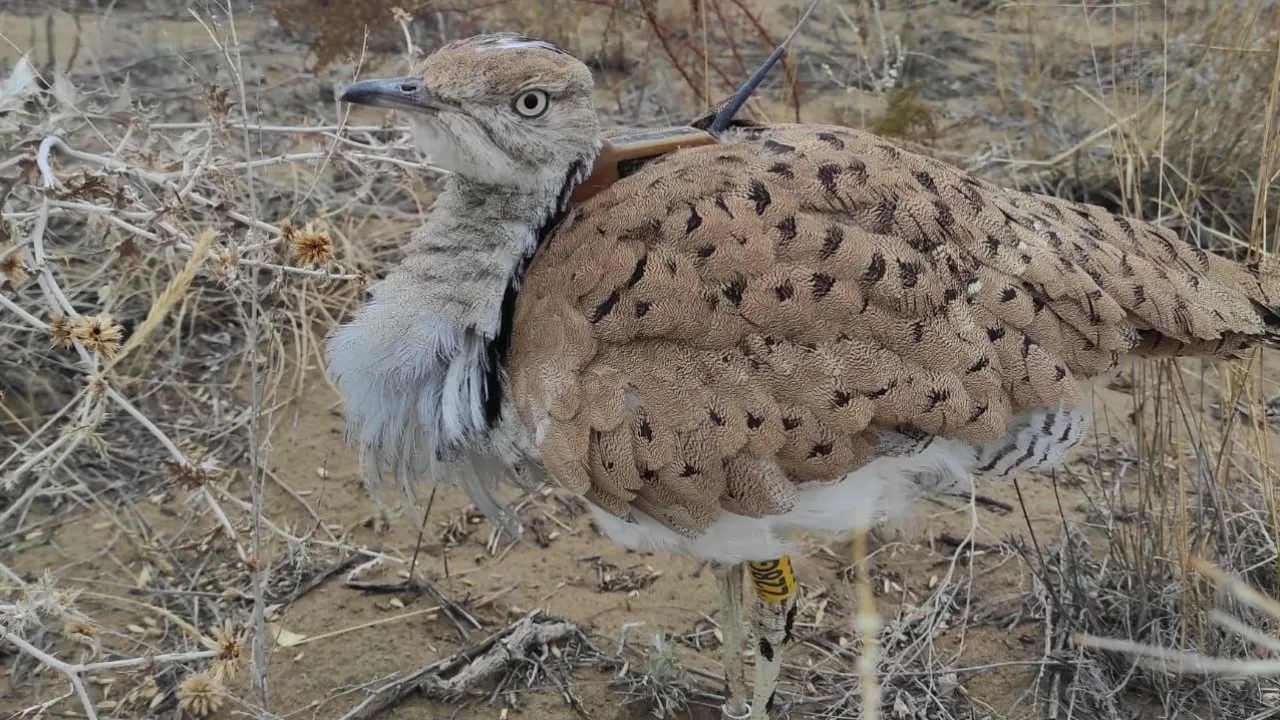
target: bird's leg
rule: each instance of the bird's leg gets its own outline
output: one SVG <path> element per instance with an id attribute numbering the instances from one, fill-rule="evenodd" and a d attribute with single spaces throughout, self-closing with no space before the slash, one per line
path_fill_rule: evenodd
<path id="1" fill-rule="evenodd" d="M 712 567 L 716 582 L 719 610 L 719 620 L 723 641 L 722 653 L 728 693 L 722 712 L 725 720 L 745 720 L 750 712 L 745 700 L 746 692 L 742 641 L 743 567 L 741 563 L 727 564 L 714 563 Z"/>
<path id="2" fill-rule="evenodd" d="M 776 560 L 747 563 L 757 599 L 752 619 L 752 634 L 757 644 L 755 668 L 755 681 L 751 716 L 752 720 L 762 720 L 767 717 L 772 706 L 782 660 L 783 646 L 791 640 L 791 632 L 796 610 L 796 585 L 789 557 L 784 555 Z"/>

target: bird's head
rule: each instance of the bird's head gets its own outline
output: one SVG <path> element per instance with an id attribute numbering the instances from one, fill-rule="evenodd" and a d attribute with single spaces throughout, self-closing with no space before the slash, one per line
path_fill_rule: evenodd
<path id="1" fill-rule="evenodd" d="M 359 81 L 343 89 L 341 101 L 405 111 L 418 141 L 434 163 L 469 180 L 487 185 L 559 184 L 576 162 L 589 170 L 599 149 L 599 125 L 592 98 L 593 80 L 589 69 L 572 55 L 550 43 L 510 33 L 475 36 L 447 44 L 420 61 L 409 76 Z"/>

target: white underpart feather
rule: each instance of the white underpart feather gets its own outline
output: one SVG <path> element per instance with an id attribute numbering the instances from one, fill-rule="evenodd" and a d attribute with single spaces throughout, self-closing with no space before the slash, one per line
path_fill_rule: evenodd
<path id="1" fill-rule="evenodd" d="M 460 485 L 475 505 L 499 526 L 511 530 L 514 522 L 496 496 L 501 483 L 520 483 L 512 464 L 492 455 L 485 417 L 483 390 L 487 368 L 487 349 L 483 339 L 428 316 L 406 317 L 410 314 L 378 299 L 375 285 L 375 299 L 366 305 L 352 322 L 333 332 L 327 350 L 327 367 L 343 399 L 347 416 L 348 441 L 358 444 L 366 476 L 375 482 L 383 477 L 383 466 L 388 464 L 399 487 L 417 502 L 420 483 L 436 482 Z M 438 450 L 450 450 L 443 459 L 436 458 Z"/>
<path id="2" fill-rule="evenodd" d="M 1091 418 L 1091 408 L 1083 402 L 1080 407 L 1071 411 L 1039 410 L 1023 414 L 1024 422 L 1013 426 L 1008 436 L 1002 441 L 985 445 L 978 449 L 974 470 L 979 476 L 1007 479 L 1029 469 L 1054 467 L 1060 463 L 1068 450 L 1082 440 Z"/>
<path id="3" fill-rule="evenodd" d="M 483 396 L 487 357 L 485 339 L 425 313 L 411 303 L 389 302 L 380 296 L 381 286 L 371 287 L 373 297 L 354 318 L 331 335 L 326 354 L 327 371 L 337 386 L 345 406 L 349 441 L 357 443 L 368 478 L 379 479 L 386 464 L 402 489 L 413 497 L 418 480 L 462 484 L 479 508 L 501 519 L 501 507 L 494 498 L 497 485 L 506 478 L 500 467 L 473 462 L 474 446 L 486 433 Z M 450 451 L 443 462 L 437 459 L 437 451 Z"/>
<path id="4" fill-rule="evenodd" d="M 326 350 L 327 372 L 339 390 L 346 412 L 348 442 L 357 442 L 368 477 L 377 481 L 389 465 L 401 487 L 413 497 L 419 483 L 442 482 L 461 486 L 475 505 L 494 521 L 511 529 L 513 521 L 496 496 L 500 483 L 522 484 L 514 444 L 507 436 L 497 437 L 488 425 L 486 409 L 490 341 L 499 334 L 503 293 L 511 283 L 519 284 L 519 267 L 536 249 L 538 228 L 552 211 L 564 180 L 547 178 L 546 187 L 523 208 L 495 196 L 478 206 L 460 193 L 449 189 L 440 196 L 432 216 L 410 245 L 413 256 L 369 290 L 371 297 L 350 322 L 331 333 Z M 504 401 L 504 419 L 515 415 Z M 473 282 L 455 282 L 460 274 Z"/>
<path id="5" fill-rule="evenodd" d="M 334 332 L 327 347 L 327 370 L 339 388 L 346 409 L 349 435 L 372 460 L 395 459 L 397 472 L 426 473 L 438 451 L 464 444 L 484 429 L 482 391 L 487 362 L 484 339 L 401 303 L 384 302 L 380 300 L 378 284 L 371 289 L 374 298 L 348 323 Z"/>

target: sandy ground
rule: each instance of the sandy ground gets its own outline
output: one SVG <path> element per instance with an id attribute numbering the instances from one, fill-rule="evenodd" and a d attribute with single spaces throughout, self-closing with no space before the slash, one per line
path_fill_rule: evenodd
<path id="1" fill-rule="evenodd" d="M 542 498 L 522 516 L 545 536 L 545 547 L 529 532 L 522 543 L 490 545 L 490 528 L 453 488 L 438 492 L 418 557 L 419 573 L 455 602 L 489 601 L 475 614 L 490 627 L 502 626 L 535 607 L 595 630 L 605 644 L 618 642 L 626 625 L 628 642 L 651 645 L 654 633 L 686 637 L 706 649 L 676 644 L 680 664 L 715 672 L 721 655 L 708 619 L 715 614 L 714 585 L 708 571 L 697 575 L 694 561 L 680 556 L 626 552 L 601 537 L 586 515 L 574 516 L 552 497 Z M 336 694 L 432 661 L 462 646 L 456 624 L 432 611 L 433 600 L 413 591 L 374 593 L 354 591 L 342 583 L 341 572 L 273 613 L 272 622 L 289 636 L 334 636 L 274 651 L 271 666 L 271 709 L 326 718 L 341 715 L 359 696 Z M 318 383 L 292 406 L 274 435 L 267 518 L 300 534 L 315 532 L 316 518 L 348 543 L 411 559 L 420 540 L 412 519 L 400 515 L 381 530 L 352 454 L 342 443 L 343 422 L 328 386 Z M 909 529 L 885 532 L 874 556 L 882 613 L 928 598 L 948 571 L 956 543 L 971 531 L 971 511 L 966 498 L 950 497 L 923 502 Z M 117 529 L 93 514 L 84 514 L 9 550 L 6 559 L 16 571 L 37 574 L 47 568 L 105 593 L 126 596 L 142 568 L 153 567 L 133 543 L 121 542 Z M 1034 676 L 1042 638 L 1034 622 L 1005 627 L 944 628 L 935 641 L 938 652 L 962 651 L 957 665 L 981 668 L 961 679 L 965 690 L 979 704 L 991 706 L 1002 717 L 1035 717 L 1011 712 L 1020 695 Z M 1022 509 L 1010 511 L 977 505 L 973 571 L 961 564 L 952 582 L 973 584 L 972 595 L 997 612 L 1002 602 L 1015 605 L 1030 583 L 1025 567 L 1010 555 L 1010 544 L 1030 541 Z M 844 572 L 851 561 L 847 543 L 816 536 L 794 563 L 804 597 L 800 636 L 832 633 L 852 646 L 853 594 Z M 1071 522 L 1082 522 L 1082 493 L 1040 477 L 1020 482 L 1026 512 L 1043 543 L 1060 533 L 1059 503 Z M 608 689 L 609 674 L 588 669 L 575 678 L 585 709 L 605 717 L 642 717 L 643 710 L 619 707 L 619 697 Z M 187 518 L 170 496 L 137 506 L 159 538 L 176 534 Z M 523 696 L 524 717 L 573 717 L 558 694 L 550 691 Z M 790 649 L 787 662 L 800 666 L 831 665 L 853 672 L 852 662 L 802 644 Z M 396 712 L 398 717 L 442 717 L 451 711 L 444 705 L 412 700 Z M 1017 505 L 1012 486 L 979 487 L 980 493 Z M 215 592 L 226 583 L 217 571 L 208 574 L 207 589 Z M 362 579 L 396 579 L 397 565 Z M 481 707 L 457 717 L 494 717 L 494 709 Z M 287 567 L 273 581 L 292 585 Z M 219 537 L 206 535 L 205 543 L 220 544 Z M 311 574 L 324 567 L 297 568 Z"/>
<path id="2" fill-rule="evenodd" d="M 685 557 L 624 552 L 600 536 L 579 506 L 550 494 L 526 502 L 522 515 L 529 529 L 520 543 L 493 542 L 490 525 L 468 509 L 461 492 L 443 487 L 436 496 L 423 534 L 403 511 L 376 512 L 342 437 L 343 421 L 336 397 L 312 365 L 302 394 L 284 397 L 274 415 L 265 516 L 285 533 L 322 541 L 301 548 L 270 542 L 269 623 L 282 640 L 271 653 L 268 707 L 288 717 L 336 718 L 351 709 L 370 687 L 465 647 L 535 608 L 580 624 L 602 650 L 616 651 L 621 641 L 653 652 L 657 633 L 665 635 L 680 667 L 694 670 L 691 682 L 715 691 L 717 684 L 695 672 L 717 673 L 720 659 L 712 578 Z M 1033 580 L 1018 549 L 1052 546 L 1067 525 L 1087 534 L 1093 531 L 1087 508 L 1094 488 L 1068 472 L 1002 485 L 979 486 L 980 503 L 949 496 L 923 501 L 911 524 L 877 534 L 873 581 L 882 615 L 902 621 L 943 587 L 962 588 L 958 596 L 987 621 L 957 627 L 931 614 L 939 632 L 926 648 L 952 670 L 970 717 L 1021 718 L 1043 717 L 1029 689 L 1040 672 L 1046 633 L 1038 621 L 1017 619 Z M 100 513 L 79 509 L 55 522 L 29 521 L 34 529 L 0 550 L 4 563 L 29 577 L 48 571 L 99 596 L 94 616 L 118 643 L 141 655 L 172 627 L 136 589 L 149 575 L 171 573 L 166 556 L 202 566 L 189 593 L 194 621 L 207 622 L 226 587 L 243 585 L 245 572 L 227 541 L 180 487 L 164 487 L 132 506 L 141 536 Z M 929 14 L 887 16 L 908 48 L 917 49 L 918 76 L 942 124 L 946 150 L 960 157 L 1006 136 L 1002 126 L 983 121 L 997 104 L 992 87 L 980 78 L 997 56 L 986 36 L 995 21 L 991 15 L 945 9 Z M 858 648 L 850 622 L 855 605 L 848 577 L 850 547 L 843 541 L 814 536 L 795 560 L 802 591 L 799 642 L 788 651 L 784 690 L 797 696 L 816 692 L 804 682 L 818 670 L 854 673 L 853 654 L 831 648 Z M 392 717 L 461 718 L 526 717 L 553 720 L 578 716 L 554 685 L 510 697 L 513 711 L 412 698 L 390 711 Z M 404 578 L 412 557 L 418 574 L 446 597 L 469 608 L 484 627 L 471 629 L 468 640 L 422 591 L 360 591 L 344 581 L 349 572 L 378 553 L 395 560 L 360 573 L 358 580 L 394 582 Z M 612 686 L 617 669 L 581 668 L 572 674 L 574 692 L 591 718 L 640 718 L 649 712 L 642 703 L 623 705 L 626 695 Z M 203 28 L 187 20 L 150 20 L 135 26 L 128 41 L 172 49 L 207 43 Z M 858 122 L 884 110 L 857 93 L 836 93 L 807 103 L 808 120 Z M 1096 396 L 1101 438 L 1126 428 L 1133 401 L 1125 392 L 1101 388 Z M 5 34 L 18 46 L 46 47 L 42 22 L 0 15 Z M 31 686 L 13 687 L 0 669 L 0 716 L 31 706 Z M 121 39 L 94 28 L 84 46 L 120 50 Z M 74 31 L 60 15 L 55 55 L 66 58 Z M 1106 42 L 1109 29 L 1074 29 L 1076 43 Z M 62 691 L 55 676 L 43 674 L 34 679 L 41 696 Z M 323 540 L 369 551 L 361 557 L 323 551 Z M 136 684 L 137 676 L 122 673 L 113 696 L 120 697 Z M 248 497 L 242 477 L 223 483 L 226 493 Z M 711 718 L 718 714 L 695 703 L 682 717 Z M 974 552 L 956 556 L 957 545 L 972 531 Z M 247 697 L 251 694 L 242 676 L 231 688 Z M 1099 445 L 1093 441 L 1075 456 L 1088 459 Z M 219 713 L 224 717 L 244 709 L 232 702 Z M 927 714 L 923 696 L 917 717 L 951 717 Z M 1075 112 L 1096 111 L 1083 101 Z"/>

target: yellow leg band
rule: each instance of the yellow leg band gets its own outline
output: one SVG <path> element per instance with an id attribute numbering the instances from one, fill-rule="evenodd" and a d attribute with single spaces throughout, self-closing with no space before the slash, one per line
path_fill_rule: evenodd
<path id="1" fill-rule="evenodd" d="M 756 594 L 762 601 L 773 604 L 780 604 L 793 597 L 796 591 L 796 585 L 791 564 L 789 557 L 784 555 L 775 560 L 746 563 Z"/>

